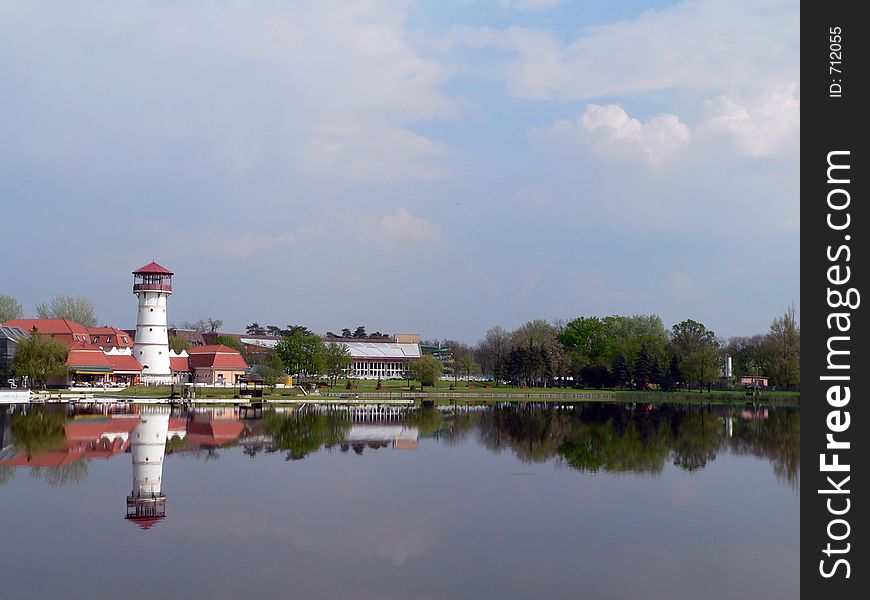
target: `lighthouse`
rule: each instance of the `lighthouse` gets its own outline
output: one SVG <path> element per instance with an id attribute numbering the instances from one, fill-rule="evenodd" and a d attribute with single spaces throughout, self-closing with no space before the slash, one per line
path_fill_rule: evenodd
<path id="1" fill-rule="evenodd" d="M 134 279 L 133 292 L 138 298 L 138 316 L 133 351 L 135 357 L 142 366 L 142 382 L 146 384 L 159 385 L 168 385 L 172 383 L 167 326 L 167 300 L 172 292 L 171 280 L 173 273 L 154 261 L 133 272 Z"/>
<path id="2" fill-rule="evenodd" d="M 162 491 L 163 464 L 169 424 L 170 412 L 169 407 L 145 407 L 140 415 L 139 422 L 131 434 L 131 446 L 133 477 L 133 488 L 126 500 L 127 508 L 126 517 L 145 531 L 165 517 L 166 497 Z"/>

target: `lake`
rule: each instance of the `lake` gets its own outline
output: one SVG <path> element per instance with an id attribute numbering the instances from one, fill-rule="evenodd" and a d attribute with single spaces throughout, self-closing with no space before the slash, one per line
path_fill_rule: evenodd
<path id="1" fill-rule="evenodd" d="M 190 410 L 164 406 L 0 407 L 0 566 L 0 596 L 10 598 L 228 598 L 255 597 L 421 599 L 462 598 L 724 599 L 799 598 L 799 554 L 800 412 L 792 408 L 580 403 L 560 406 L 537 404 L 428 409 L 314 407 L 242 416 L 231 407 Z"/>

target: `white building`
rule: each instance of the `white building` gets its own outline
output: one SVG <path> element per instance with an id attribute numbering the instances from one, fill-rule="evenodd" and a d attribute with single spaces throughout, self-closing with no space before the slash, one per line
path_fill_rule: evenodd
<path id="1" fill-rule="evenodd" d="M 173 273 L 154 261 L 133 272 L 134 278 L 133 292 L 138 298 L 138 307 L 137 324 L 133 350 L 134 356 L 142 366 L 141 381 L 146 384 L 167 385 L 172 383 L 167 325 L 167 300 L 172 291 L 171 278 Z"/>
<path id="2" fill-rule="evenodd" d="M 400 379 L 405 378 L 406 366 L 409 361 L 421 358 L 420 343 L 377 342 L 341 340 L 348 348 L 353 361 L 353 377 L 364 379 Z"/>

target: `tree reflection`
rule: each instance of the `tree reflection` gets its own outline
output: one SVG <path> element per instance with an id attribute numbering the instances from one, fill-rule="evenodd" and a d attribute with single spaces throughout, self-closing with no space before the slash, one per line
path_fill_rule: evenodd
<path id="1" fill-rule="evenodd" d="M 800 420 L 798 411 L 785 409 L 765 412 L 763 416 L 737 414 L 732 408 L 667 405 L 656 406 L 589 403 L 566 409 L 558 409 L 542 404 L 497 407 L 480 415 L 478 422 L 478 437 L 483 446 L 496 453 L 508 449 L 524 462 L 541 462 L 560 457 L 572 468 L 586 472 L 624 472 L 660 474 L 668 460 L 682 469 L 693 471 L 706 467 L 722 449 L 764 457 L 771 461 L 776 475 L 797 487 L 800 468 Z"/>
<path id="2" fill-rule="evenodd" d="M 628 412 L 620 407 L 608 406 L 589 406 L 577 411 L 572 416 L 570 428 L 558 451 L 570 466 L 581 471 L 632 472 L 655 474 L 661 473 L 670 451 L 669 442 L 671 438 L 669 426 L 661 413 L 642 413 Z"/>
<path id="3" fill-rule="evenodd" d="M 26 453 L 29 458 L 38 453 L 54 450 L 64 445 L 66 439 L 64 426 L 66 418 L 61 414 L 40 409 L 12 415 L 10 427 L 15 448 Z"/>
<path id="4" fill-rule="evenodd" d="M 305 411 L 288 415 L 273 413 L 268 413 L 265 417 L 265 429 L 271 436 L 275 449 L 287 451 L 286 460 L 300 460 L 324 446 L 333 447 L 345 441 L 353 423 L 345 411 L 338 411 L 322 413 Z"/>
<path id="5" fill-rule="evenodd" d="M 30 473 L 31 478 L 44 480 L 50 486 L 57 487 L 72 484 L 78 484 L 84 481 L 88 477 L 89 460 L 83 459 L 67 463 L 54 467 L 32 467 Z"/>
<path id="6" fill-rule="evenodd" d="M 724 423 L 718 416 L 706 410 L 702 409 L 697 411 L 677 413 L 674 418 L 673 464 L 686 470 L 692 471 L 705 467 L 708 462 L 715 459 L 717 451 L 721 448 L 726 437 Z"/>
<path id="7" fill-rule="evenodd" d="M 800 461 L 800 412 L 796 410 L 769 412 L 766 419 L 745 419 L 737 420 L 734 425 L 734 434 L 729 443 L 731 450 L 740 454 L 748 454 L 765 457 L 772 463 L 775 475 L 795 488 L 799 489 Z"/>

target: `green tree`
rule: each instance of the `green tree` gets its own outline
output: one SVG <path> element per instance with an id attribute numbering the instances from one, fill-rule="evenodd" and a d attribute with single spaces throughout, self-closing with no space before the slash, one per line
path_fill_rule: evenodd
<path id="1" fill-rule="evenodd" d="M 781 385 L 789 388 L 800 385 L 800 326 L 797 320 L 794 306 L 790 305 L 784 314 L 773 321 L 770 326 L 770 331 L 765 341 L 765 348 L 769 363 L 769 373 L 775 385 Z"/>
<path id="2" fill-rule="evenodd" d="M 714 346 L 705 346 L 691 353 L 682 360 L 681 366 L 681 370 L 689 382 L 697 384 L 701 392 L 705 386 L 709 386 L 720 378 L 721 369 L 721 363 L 718 349 Z"/>
<path id="3" fill-rule="evenodd" d="M 434 386 L 443 371 L 441 363 L 431 355 L 425 355 L 419 359 L 410 361 L 408 365 L 408 371 L 412 379 L 419 380 L 422 386 Z"/>
<path id="4" fill-rule="evenodd" d="M 40 385 L 44 386 L 48 378 L 65 376 L 67 372 L 67 359 L 69 350 L 66 345 L 48 336 L 33 334 L 30 338 L 20 343 L 13 364 L 13 369 L 18 376 L 26 376 L 30 378 L 33 386 Z"/>
<path id="5" fill-rule="evenodd" d="M 24 413 L 18 412 L 11 417 L 10 428 L 14 446 L 17 450 L 25 452 L 29 458 L 35 454 L 52 451 L 62 446 L 66 440 L 65 427 L 65 418 L 62 414 L 42 409 L 35 409 Z"/>
<path id="6" fill-rule="evenodd" d="M 323 340 L 317 335 L 298 332 L 292 335 L 284 337 L 275 347 L 275 351 L 280 358 L 287 372 L 302 379 L 321 373 L 324 369 L 324 362 L 325 346 Z"/>
<path id="7" fill-rule="evenodd" d="M 638 389 L 646 389 L 648 384 L 654 382 L 654 366 L 658 360 L 657 356 L 654 357 L 649 351 L 648 346 L 644 344 L 639 352 L 635 361 L 634 370 L 635 384 Z"/>
<path id="8" fill-rule="evenodd" d="M 93 302 L 89 299 L 85 297 L 76 297 L 65 295 L 58 295 L 49 302 L 42 302 L 37 305 L 37 317 L 41 319 L 66 319 L 77 323 L 86 327 L 93 327 L 97 325 L 97 319 L 95 315 L 95 308 Z"/>
<path id="9" fill-rule="evenodd" d="M 687 319 L 673 326 L 671 337 L 671 347 L 674 354 L 678 357 L 679 369 L 688 384 L 696 383 L 703 392 L 704 385 L 708 386 L 718 379 L 720 373 L 719 354 L 719 344 L 713 331 L 707 329 L 705 325 L 691 319 Z"/>
<path id="10" fill-rule="evenodd" d="M 266 330 L 262 327 L 256 321 L 246 326 L 246 333 L 249 335 L 266 335 Z"/>
<path id="11" fill-rule="evenodd" d="M 264 383 L 274 390 L 277 384 L 285 382 L 287 377 L 282 360 L 275 352 L 270 352 L 265 363 L 262 367 L 262 371 L 265 381 Z"/>
<path id="12" fill-rule="evenodd" d="M 185 350 L 187 350 L 192 347 L 192 344 L 183 338 L 173 335 L 169 335 L 169 346 L 171 350 L 178 354 Z"/>
<path id="13" fill-rule="evenodd" d="M 628 365 L 628 363 L 623 355 L 619 355 L 614 359 L 612 373 L 617 386 L 624 387 L 631 387 L 631 374 Z"/>
<path id="14" fill-rule="evenodd" d="M 325 344 L 324 357 L 324 363 L 325 373 L 329 379 L 332 386 L 336 385 L 338 379 L 347 376 L 349 370 L 353 364 L 353 359 L 347 344 L 334 342 L 328 342 Z"/>
<path id="15" fill-rule="evenodd" d="M 0 323 L 11 320 L 23 318 L 23 308 L 16 298 L 4 294 L 0 294 Z"/>
<path id="16" fill-rule="evenodd" d="M 474 373 L 478 372 L 479 368 L 473 357 L 469 353 L 461 357 L 456 363 L 460 373 L 464 374 L 467 379 Z"/>

